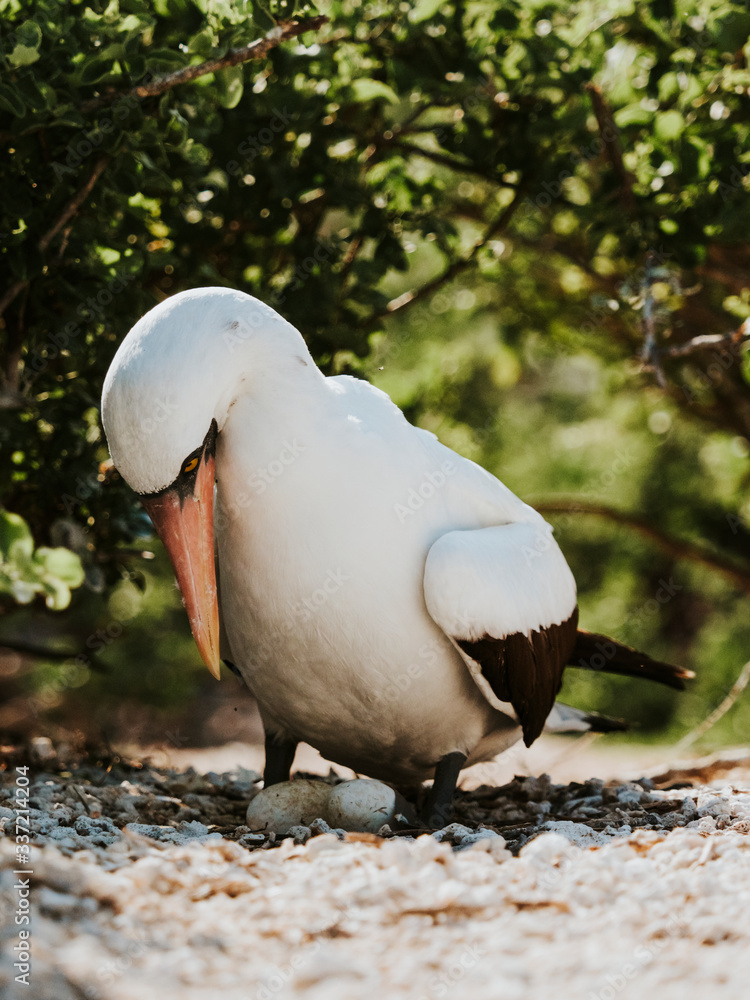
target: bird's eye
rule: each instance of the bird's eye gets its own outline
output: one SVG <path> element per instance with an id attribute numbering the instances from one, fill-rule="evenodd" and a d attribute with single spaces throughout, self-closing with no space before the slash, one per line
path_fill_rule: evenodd
<path id="1" fill-rule="evenodd" d="M 185 473 L 189 473 L 193 471 L 197 466 L 199 462 L 199 455 L 190 459 L 183 467 L 182 472 Z"/>

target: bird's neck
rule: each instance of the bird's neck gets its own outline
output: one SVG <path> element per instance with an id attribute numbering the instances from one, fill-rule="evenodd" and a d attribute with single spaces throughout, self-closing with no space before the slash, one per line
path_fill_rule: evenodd
<path id="1" fill-rule="evenodd" d="M 299 352 L 266 366 L 254 364 L 253 370 L 240 377 L 241 386 L 228 407 L 226 419 L 220 429 L 217 457 L 217 478 L 234 479 L 237 472 L 243 480 L 288 459 L 290 453 L 296 453 L 305 448 L 326 410 L 326 380 L 305 348 L 305 356 Z"/>

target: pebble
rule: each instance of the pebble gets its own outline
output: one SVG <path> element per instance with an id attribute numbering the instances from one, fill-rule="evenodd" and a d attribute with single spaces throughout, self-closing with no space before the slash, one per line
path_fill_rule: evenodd
<path id="1" fill-rule="evenodd" d="M 248 817 L 259 808 L 272 790 L 259 789 L 260 775 L 247 769 L 201 775 L 193 769 L 182 771 L 148 765 L 139 768 L 117 763 L 108 770 L 86 764 L 69 767 L 72 776 L 61 777 L 49 760 L 41 766 L 51 768 L 31 774 L 28 816 L 32 846 L 49 842 L 68 851 L 106 852 L 112 850 L 140 851 L 130 834 L 176 845 L 207 842 L 227 835 L 248 850 L 278 846 L 286 835 L 301 845 L 328 833 L 343 838 L 345 829 L 411 842 L 400 830 L 418 825 L 411 807 L 384 783 L 362 778 L 334 784 L 321 780 L 296 779 L 285 787 L 312 787 L 317 805 L 308 815 L 290 815 L 285 823 L 243 825 L 245 811 L 253 795 Z M 459 794 L 456 803 L 455 822 L 427 839 L 457 853 L 490 840 L 478 828 L 503 827 L 498 849 L 516 853 L 542 833 L 559 835 L 575 846 L 598 847 L 636 831 L 664 831 L 684 827 L 709 835 L 718 830 L 750 834 L 750 791 L 726 782 L 660 791 L 649 781 L 605 783 L 598 779 L 558 786 L 544 776 L 516 778 L 506 786 Z M 0 834 L 11 836 L 15 828 L 13 787 L 6 774 L 0 793 Z M 670 809 L 644 809 L 644 803 L 670 803 Z"/>

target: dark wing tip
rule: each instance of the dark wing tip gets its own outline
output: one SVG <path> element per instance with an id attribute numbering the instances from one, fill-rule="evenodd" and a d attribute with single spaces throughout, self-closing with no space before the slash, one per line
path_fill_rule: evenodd
<path id="1" fill-rule="evenodd" d="M 694 672 L 681 666 L 659 661 L 604 634 L 593 633 L 583 629 L 578 629 L 569 664 L 572 667 L 650 680 L 680 690 L 685 690 L 685 681 L 695 678 Z"/>
<path id="2" fill-rule="evenodd" d="M 528 633 L 515 633 L 499 639 L 486 635 L 475 641 L 459 640 L 458 644 L 464 652 L 480 666 L 483 675 L 498 698 L 512 705 L 523 731 L 523 741 L 528 748 L 541 733 L 561 686 L 564 669 L 569 660 L 576 638 L 578 611 L 577 606 L 570 617 L 563 622 Z"/>

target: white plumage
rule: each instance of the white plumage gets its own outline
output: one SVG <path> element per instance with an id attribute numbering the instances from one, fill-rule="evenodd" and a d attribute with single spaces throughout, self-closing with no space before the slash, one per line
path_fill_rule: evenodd
<path id="1" fill-rule="evenodd" d="M 486 680 L 481 666 L 457 642 L 531 635 L 570 620 L 576 606 L 575 582 L 546 522 L 495 478 L 411 424 L 384 393 L 359 379 L 322 376 L 299 333 L 271 309 L 242 292 L 211 288 L 184 292 L 157 306 L 133 328 L 115 357 L 104 386 L 103 419 L 115 466 L 147 503 L 181 491 L 180 510 L 192 500 L 188 457 L 204 446 L 206 463 L 213 447 L 210 429 L 215 420 L 215 535 L 224 657 L 233 660 L 257 699 L 267 733 L 312 744 L 328 758 L 375 777 L 402 783 L 429 777 L 442 757 L 460 751 L 470 763 L 496 755 L 521 735 L 516 711 Z M 207 663 L 219 641 L 191 607 L 203 597 L 185 598 L 197 638 L 201 627 Z M 160 528 L 172 555 L 185 543 Z"/>

